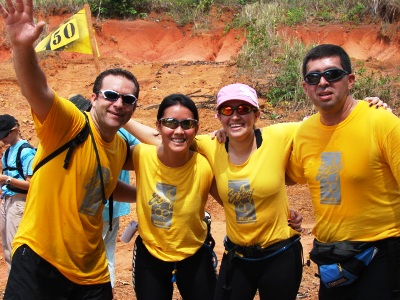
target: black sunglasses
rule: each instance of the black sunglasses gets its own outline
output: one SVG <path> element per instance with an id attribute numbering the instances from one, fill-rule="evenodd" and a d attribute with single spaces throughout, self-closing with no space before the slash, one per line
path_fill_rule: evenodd
<path id="1" fill-rule="evenodd" d="M 219 108 L 218 110 L 219 114 L 220 114 L 227 116 L 231 116 L 236 110 L 240 115 L 244 115 L 248 114 L 253 111 L 256 112 L 257 110 L 258 109 L 250 105 L 240 105 L 236 107 L 230 106 L 224 106 Z"/>
<path id="2" fill-rule="evenodd" d="M 311 85 L 315 85 L 319 84 L 321 77 L 324 77 L 326 81 L 330 82 L 334 82 L 339 80 L 344 77 L 344 76 L 349 74 L 348 72 L 342 69 L 336 68 L 332 68 L 322 72 L 309 72 L 309 73 L 305 75 L 304 80 L 307 84 Z"/>
<path id="3" fill-rule="evenodd" d="M 3 138 L 5 138 L 9 136 L 11 132 L 12 132 L 17 128 L 13 128 L 12 130 L 11 128 Z"/>
<path id="4" fill-rule="evenodd" d="M 188 130 L 195 127 L 197 125 L 198 121 L 193 119 L 190 119 L 178 120 L 174 118 L 163 118 L 158 121 L 164 126 L 171 129 L 176 129 L 179 125 L 184 130 Z"/>
<path id="5" fill-rule="evenodd" d="M 127 104 L 134 105 L 137 100 L 136 96 L 135 96 L 132 94 L 121 94 L 115 91 L 111 90 L 101 90 L 97 93 L 102 93 L 103 97 L 107 100 L 112 101 L 117 101 L 121 96 L 122 101 Z"/>

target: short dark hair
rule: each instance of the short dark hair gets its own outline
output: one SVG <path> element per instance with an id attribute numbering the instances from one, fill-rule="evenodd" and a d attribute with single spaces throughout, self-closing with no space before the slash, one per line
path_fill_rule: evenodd
<path id="1" fill-rule="evenodd" d="M 303 79 L 307 72 L 307 65 L 309 61 L 317 60 L 319 59 L 336 56 L 340 58 L 341 65 L 343 69 L 349 73 L 352 73 L 352 68 L 349 56 L 343 48 L 339 46 L 331 44 L 321 44 L 311 49 L 306 55 L 303 60 L 302 69 Z"/>
<path id="2" fill-rule="evenodd" d="M 192 99 L 185 95 L 181 94 L 172 94 L 170 95 L 165 97 L 162 101 L 159 107 L 157 114 L 157 121 L 161 119 L 164 115 L 164 111 L 168 108 L 170 107 L 178 104 L 183 106 L 187 108 L 191 111 L 193 115 L 193 119 L 197 120 L 198 122 L 199 118 L 198 110 Z"/>
<path id="3" fill-rule="evenodd" d="M 138 81 L 136 77 L 129 71 L 124 69 L 118 68 L 114 68 L 112 69 L 108 69 L 99 74 L 96 78 L 93 87 L 93 93 L 98 93 L 101 89 L 104 78 L 109 75 L 117 76 L 121 76 L 133 82 L 135 86 L 135 90 L 133 94 L 138 100 L 139 96 L 139 93 L 140 89 Z"/>

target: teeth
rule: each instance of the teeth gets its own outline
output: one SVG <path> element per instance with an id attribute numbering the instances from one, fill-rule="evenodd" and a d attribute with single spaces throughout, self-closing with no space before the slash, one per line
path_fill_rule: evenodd
<path id="1" fill-rule="evenodd" d="M 170 139 L 174 142 L 182 143 L 185 142 L 185 139 Z"/>
<path id="2" fill-rule="evenodd" d="M 233 127 L 241 127 L 241 124 L 231 124 L 228 126 Z"/>

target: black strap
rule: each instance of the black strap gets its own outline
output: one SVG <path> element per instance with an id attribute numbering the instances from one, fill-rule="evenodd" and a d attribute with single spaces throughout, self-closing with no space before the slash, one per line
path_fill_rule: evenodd
<path id="1" fill-rule="evenodd" d="M 68 168 L 71 156 L 73 151 L 76 147 L 84 142 L 88 136 L 89 135 L 90 127 L 87 117 L 88 116 L 84 113 L 83 113 L 86 119 L 86 121 L 85 125 L 82 129 L 74 138 L 57 149 L 42 160 L 36 165 L 33 171 L 33 174 L 44 165 L 51 160 L 63 152 L 67 149 L 68 149 L 68 151 L 65 158 L 63 168 L 66 169 Z"/>
<path id="2" fill-rule="evenodd" d="M 29 192 L 26 190 L 20 189 L 11 185 L 10 183 L 8 186 L 7 184 L 7 189 L 13 192 L 21 194 L 26 194 Z"/>
<path id="3" fill-rule="evenodd" d="M 106 204 L 107 202 L 105 191 L 104 179 L 103 175 L 102 168 L 98 151 L 94 136 L 89 125 L 89 132 L 93 145 L 95 152 L 98 165 L 97 167 L 99 174 L 101 185 L 102 197 L 103 201 L 102 199 L 103 204 Z M 110 214 L 112 214 L 112 209 L 113 201 L 112 196 L 110 197 L 109 208 Z M 112 217 L 109 221 L 110 227 L 110 232 L 112 229 Z M 86 119 L 87 124 L 89 122 L 88 118 L 86 114 L 84 114 Z"/>
<path id="4" fill-rule="evenodd" d="M 254 133 L 256 140 L 257 150 L 261 146 L 263 141 L 261 131 L 260 129 L 256 129 L 255 128 Z M 225 145 L 225 149 L 228 154 L 229 151 L 229 137 L 226 137 Z"/>

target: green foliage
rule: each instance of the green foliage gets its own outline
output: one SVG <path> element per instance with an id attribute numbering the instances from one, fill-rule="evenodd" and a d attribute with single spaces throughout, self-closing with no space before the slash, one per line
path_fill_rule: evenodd
<path id="1" fill-rule="evenodd" d="M 274 105 L 281 102 L 304 103 L 306 100 L 304 92 L 301 84 L 302 80 L 300 74 L 302 60 L 306 52 L 306 49 L 303 44 L 297 42 L 293 42 L 285 45 L 283 53 L 277 56 L 275 63 L 279 66 L 278 71 L 267 93 L 266 96 L 270 103 Z"/>
<path id="2" fill-rule="evenodd" d="M 396 102 L 400 95 L 400 92 L 394 83 L 399 82 L 399 77 L 396 78 L 392 76 L 386 75 L 381 74 L 374 71 L 367 71 L 362 63 L 355 72 L 356 76 L 356 80 L 352 92 L 354 97 L 358 99 L 362 99 L 367 96 L 377 96 L 386 103 L 391 106 L 395 106 Z"/>
<path id="3" fill-rule="evenodd" d="M 64 13 L 74 13 L 82 9 L 84 5 L 88 1 L 80 0 L 35 0 L 34 3 L 35 7 L 39 9 L 43 15 L 50 15 Z"/>
<path id="4" fill-rule="evenodd" d="M 144 0 L 87 0 L 90 6 L 93 13 L 104 18 L 110 18 L 123 19 L 136 18 L 141 17 L 150 11 L 151 7 L 150 1 Z"/>
<path id="5" fill-rule="evenodd" d="M 305 21 L 306 17 L 306 15 L 303 7 L 290 7 L 286 12 L 285 24 L 289 26 L 292 26 Z"/>
<path id="6" fill-rule="evenodd" d="M 345 16 L 349 19 L 348 20 L 354 21 L 358 21 L 362 19 L 365 14 L 366 8 L 367 7 L 363 4 L 359 2 L 358 2 L 349 10 L 347 15 Z"/>

